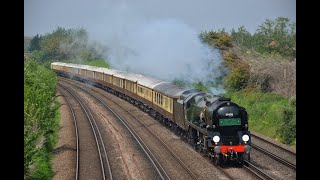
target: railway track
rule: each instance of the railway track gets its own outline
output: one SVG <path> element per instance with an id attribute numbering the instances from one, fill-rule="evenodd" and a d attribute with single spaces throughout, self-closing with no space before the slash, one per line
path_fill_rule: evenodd
<path id="1" fill-rule="evenodd" d="M 163 179 L 170 179 L 167 173 L 156 158 L 155 156 L 149 149 L 145 143 L 133 128 L 118 114 L 104 102 L 99 98 L 95 96 L 89 92 L 84 89 L 80 87 L 77 87 L 83 90 L 85 92 L 89 94 L 97 100 L 101 102 L 105 107 L 111 111 L 114 115 L 119 120 L 132 136 L 148 158 L 152 164 L 154 168 L 157 172 L 160 178 Z"/>
<path id="2" fill-rule="evenodd" d="M 251 134 L 255 143 L 252 143 L 252 147 L 258 151 L 266 155 L 288 167 L 296 171 L 296 164 L 292 162 L 294 162 L 296 158 L 296 153 L 289 150 L 280 146 L 265 139 L 253 134 Z M 258 140 L 259 141 L 267 145 L 268 149 L 264 148 L 263 148 L 261 143 L 258 143 Z M 283 157 L 279 156 L 282 155 Z M 273 152 L 270 151 L 274 150 L 273 151 Z"/>
<path id="3" fill-rule="evenodd" d="M 170 148 L 164 141 L 160 138 L 149 128 L 147 124 L 146 124 L 137 117 L 133 113 L 119 105 L 118 103 L 111 99 L 107 97 L 105 98 L 107 98 L 115 104 L 116 106 L 124 111 L 129 114 L 137 121 L 139 122 L 141 126 L 145 127 L 149 133 L 150 133 L 167 149 L 170 153 L 184 168 L 190 175 L 193 179 L 198 179 L 197 177 L 190 169 Z M 219 166 L 216 166 L 216 168 L 222 172 L 226 177 L 230 179 L 234 179 L 229 173 Z M 106 96 L 97 91 L 91 88 L 89 89 L 99 94 L 104 97 Z M 75 82 L 71 81 L 68 79 L 63 78 L 64 81 L 68 81 L 72 83 L 74 83 Z M 77 85 L 75 85 L 79 88 L 89 93 L 88 91 Z M 91 86 L 87 85 L 88 88 L 93 86 Z M 103 100 L 98 100 L 101 101 Z M 92 96 L 94 96 L 93 94 Z"/>
<path id="4" fill-rule="evenodd" d="M 243 168 L 246 170 L 251 173 L 259 179 L 268 180 L 274 180 L 274 178 L 269 175 L 265 173 L 257 167 L 248 161 L 247 162 L 245 159 Z"/>
<path id="5" fill-rule="evenodd" d="M 103 100 L 90 92 L 83 88 L 78 86 L 78 88 L 89 94 L 94 98 L 99 101 L 115 115 L 135 138 L 138 143 L 145 151 L 147 155 L 150 159 L 159 173 L 162 179 L 171 179 L 168 174 L 156 158 L 156 154 L 155 156 L 150 150 L 146 144 L 138 134 L 135 129 L 128 124 L 124 119 L 121 115 L 120 115 Z M 144 127 L 149 133 L 153 135 L 153 137 L 157 139 L 170 153 L 176 160 L 186 171 L 190 176 L 193 179 L 198 179 L 196 175 L 192 173 L 192 172 L 185 164 L 169 147 L 166 143 L 150 130 L 150 128 L 136 117 L 130 112 L 125 109 L 111 99 L 108 99 L 115 105 L 129 114 L 136 120 L 141 124 L 139 125 L 144 126 Z M 98 92 L 92 89 L 91 90 L 93 91 Z"/>
<path id="6" fill-rule="evenodd" d="M 252 144 L 252 147 L 261 152 L 267 155 L 278 162 L 279 162 L 283 164 L 288 167 L 289 167 L 294 170 L 296 170 L 296 165 L 272 153 L 267 150 L 264 149 L 254 144 Z"/>
<path id="7" fill-rule="evenodd" d="M 251 133 L 251 136 L 260 140 L 261 141 L 262 141 L 279 149 L 286 152 L 286 153 L 296 156 L 296 153 L 291 150 L 288 149 L 278 145 L 265 139 L 260 137 L 256 135 L 254 134 L 256 133 Z"/>
<path id="8" fill-rule="evenodd" d="M 194 173 L 188 167 L 172 150 L 164 141 L 160 138 L 142 121 L 131 112 L 125 109 L 121 106 L 111 99 L 108 99 L 111 101 L 121 109 L 129 114 L 146 129 L 149 133 L 153 135 L 153 137 L 157 139 L 170 153 L 183 167 L 193 179 L 198 179 Z"/>
<path id="9" fill-rule="evenodd" d="M 273 179 L 272 177 L 265 173 L 257 167 L 251 163 L 247 161 L 245 161 L 243 168 L 247 171 L 249 172 L 259 179 Z M 184 164 L 181 160 L 177 159 L 178 157 L 172 153 L 170 152 L 172 152 L 166 143 L 157 136 L 150 130 L 146 124 L 139 120 L 139 118 L 137 117 L 129 111 L 125 109 L 112 100 L 107 97 L 110 101 L 112 101 L 120 108 L 124 111 L 125 111 L 129 114 L 140 123 L 140 125 L 145 127 L 146 128 L 148 132 L 152 133 L 154 137 L 158 139 L 158 140 L 163 146 L 167 148 L 170 153 L 177 161 L 181 161 L 182 163 L 180 164 Z M 282 163 L 294 169 L 295 169 L 295 165 L 289 162 L 286 162 L 286 160 L 280 158 L 273 154 L 273 158 Z M 254 148 L 263 153 L 268 154 L 268 156 L 272 156 L 272 153 L 269 152 L 258 146 L 254 145 Z M 230 179 L 233 179 L 224 169 L 218 166 L 215 166 L 222 172 Z M 197 179 L 197 177 L 190 171 L 186 165 L 183 165 L 187 168 L 185 168 L 193 179 Z M 94 91 L 100 94 L 105 97 L 105 95 L 103 95 L 99 92 L 93 89 L 91 90 Z M 283 151 L 286 151 L 291 152 L 286 149 Z M 282 149 L 284 149 L 283 147 L 278 146 Z M 99 100 L 102 102 L 104 101 Z M 272 143 L 270 142 L 269 142 L 267 143 Z M 274 146 L 277 147 L 277 145 Z"/>
<path id="10" fill-rule="evenodd" d="M 64 91 L 69 93 L 76 102 L 77 104 L 81 106 L 81 111 L 83 112 L 78 111 L 78 113 L 73 113 L 74 115 L 79 113 L 82 117 L 86 117 L 86 123 L 84 119 L 82 119 L 80 129 L 78 125 L 81 123 L 76 123 L 76 128 L 79 133 L 77 138 L 79 139 L 77 151 L 77 160 L 76 179 L 82 178 L 87 179 L 94 179 L 99 178 L 112 180 L 113 178 L 112 172 L 110 168 L 110 165 L 104 144 L 98 127 L 89 109 L 77 94 L 71 90 L 67 87 L 60 83 L 58 83 L 60 92 Z M 98 153 L 94 152 L 93 148 L 87 146 L 89 141 L 89 138 L 94 138 L 97 152 Z M 93 159 L 98 159 L 99 165 L 93 161 Z M 107 176 L 105 166 L 107 166 L 108 175 Z M 98 158 L 94 155 L 98 154 L 99 156 Z M 66 93 L 61 93 L 65 96 L 66 96 Z M 93 133 L 94 137 L 92 137 L 91 131 Z M 97 173 L 98 169 L 101 171 Z M 80 121 L 80 118 L 76 119 Z M 87 125 L 89 121 L 90 125 Z M 90 160 L 88 163 L 88 158 Z M 100 168 L 97 168 L 98 165 Z M 81 138 L 78 137 L 81 136 Z"/>

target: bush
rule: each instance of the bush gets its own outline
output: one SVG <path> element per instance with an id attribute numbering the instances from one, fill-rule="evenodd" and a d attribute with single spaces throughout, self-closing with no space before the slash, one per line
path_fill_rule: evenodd
<path id="1" fill-rule="evenodd" d="M 227 52 L 226 52 L 223 54 L 224 62 L 225 63 L 227 67 L 231 68 L 236 67 L 241 63 L 245 63 L 243 62 L 241 62 L 240 59 L 235 53 L 229 51 Z"/>
<path id="2" fill-rule="evenodd" d="M 277 130 L 278 136 L 281 142 L 286 144 L 295 145 L 296 139 L 296 99 L 294 98 L 289 100 L 289 106 L 286 106 L 283 110 L 282 122 Z"/>
<path id="3" fill-rule="evenodd" d="M 85 64 L 92 66 L 103 67 L 108 68 L 111 66 L 107 63 L 109 62 L 107 62 L 103 59 L 98 59 L 94 60 L 86 61 Z"/>
<path id="4" fill-rule="evenodd" d="M 225 85 L 228 89 L 233 90 L 240 90 L 246 87 L 248 81 L 250 77 L 250 75 L 248 69 L 244 66 L 241 66 L 231 69 L 230 73 L 225 77 L 224 82 Z"/>
<path id="5" fill-rule="evenodd" d="M 226 32 L 222 31 L 216 32 L 213 31 L 205 32 L 200 33 L 200 39 L 204 42 L 211 46 L 215 46 L 221 50 L 226 50 L 231 47 L 232 47 L 232 37 Z"/>
<path id="6" fill-rule="evenodd" d="M 58 128 L 58 124 L 55 118 L 56 116 L 57 104 L 55 96 L 56 90 L 57 76 L 52 71 L 41 66 L 32 59 L 24 64 L 24 179 L 43 179 L 44 177 L 36 177 L 40 174 L 46 174 L 48 167 L 50 167 L 50 162 L 46 161 L 49 159 L 49 154 L 55 142 L 54 132 L 56 132 Z"/>

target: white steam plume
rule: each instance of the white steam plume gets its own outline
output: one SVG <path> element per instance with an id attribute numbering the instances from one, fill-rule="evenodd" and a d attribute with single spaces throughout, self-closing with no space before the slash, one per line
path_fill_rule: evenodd
<path id="1" fill-rule="evenodd" d="M 188 83 L 201 82 L 204 84 L 218 80 L 225 74 L 225 70 L 222 65 L 222 59 L 219 51 L 202 43 L 199 38 L 199 32 L 197 32 L 191 27 L 178 19 L 167 19 L 145 17 L 136 11 L 133 6 L 128 6 L 123 4 L 120 6 L 114 7 L 107 12 L 107 16 L 99 26 L 99 31 L 95 32 L 94 36 L 104 41 L 108 48 L 106 58 L 110 63 L 112 68 L 135 73 L 139 73 L 159 79 L 167 81 L 177 80 L 182 80 Z M 212 93 L 218 94 L 224 91 L 221 84 L 217 84 L 215 88 L 211 89 Z"/>

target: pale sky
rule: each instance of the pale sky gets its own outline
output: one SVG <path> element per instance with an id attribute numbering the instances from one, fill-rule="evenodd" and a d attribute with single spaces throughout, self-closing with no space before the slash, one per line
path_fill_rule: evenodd
<path id="1" fill-rule="evenodd" d="M 107 0 L 24 0 L 24 34 L 28 36 L 33 36 L 37 34 L 41 34 L 50 33 L 58 27 L 71 28 L 83 27 L 90 32 L 100 31 L 94 28 L 102 27 L 100 26 L 111 28 L 120 21 L 132 23 L 131 18 L 135 21 L 143 19 L 143 21 L 153 21 L 171 19 L 175 19 L 184 23 L 191 27 L 197 32 L 222 29 L 225 28 L 228 32 L 233 28 L 237 28 L 243 25 L 252 33 L 268 18 L 273 20 L 278 17 L 287 17 L 292 21 L 296 21 L 296 0 L 196 0 Z"/>
<path id="2" fill-rule="evenodd" d="M 37 34 L 43 35 L 47 33 L 51 33 L 59 26 L 67 29 L 72 28 L 85 28 L 89 35 L 90 42 L 98 42 L 109 48 L 108 52 L 104 54 L 104 58 L 111 64 L 112 68 L 143 74 L 163 80 L 170 81 L 177 79 L 183 79 L 191 83 L 200 81 L 204 84 L 213 81 L 213 77 L 218 79 L 225 74 L 225 69 L 221 67 L 222 59 L 219 50 L 202 43 L 198 37 L 201 31 L 216 31 L 223 28 L 229 32 L 232 28 L 236 29 L 243 25 L 249 32 L 254 33 L 258 27 L 267 19 L 274 20 L 279 17 L 286 17 L 295 23 L 296 15 L 296 2 L 292 0 L 156 0 L 41 0 L 24 0 L 24 35 L 33 36 Z M 223 88 L 217 85 L 211 92 L 217 94 L 223 92 Z"/>

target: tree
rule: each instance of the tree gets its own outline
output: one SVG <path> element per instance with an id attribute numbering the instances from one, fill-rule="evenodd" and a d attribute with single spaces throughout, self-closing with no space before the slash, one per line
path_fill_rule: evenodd
<path id="1" fill-rule="evenodd" d="M 64 44 L 68 44 L 68 41 L 69 43 L 71 39 L 69 35 L 70 35 L 70 29 L 69 31 L 64 29 L 65 28 L 58 27 L 53 33 L 45 35 L 40 43 L 41 50 L 42 50 L 44 54 L 44 58 L 47 60 L 54 59 L 69 59 L 67 51 L 66 53 L 66 47 L 65 49 Z"/>
<path id="2" fill-rule="evenodd" d="M 99 44 L 89 42 L 88 34 L 86 30 L 82 28 L 76 29 L 66 29 L 59 26 L 56 30 L 51 33 L 46 34 L 40 38 L 39 48 L 35 50 L 32 54 L 37 60 L 42 61 L 59 60 L 57 61 L 72 60 L 76 59 L 79 60 L 87 60 L 98 59 L 102 57 L 102 54 L 107 50 Z"/>
<path id="3" fill-rule="evenodd" d="M 230 35 L 223 29 L 217 32 L 212 31 L 206 32 L 207 31 L 201 32 L 199 36 L 202 41 L 202 42 L 206 43 L 211 46 L 215 46 L 221 50 L 227 50 L 227 49 L 232 47 L 232 39 Z"/>
<path id="4" fill-rule="evenodd" d="M 294 23 L 290 24 L 289 21 L 291 21 L 287 18 L 282 17 L 278 17 L 277 19 L 273 21 L 274 20 L 267 19 L 263 24 L 259 26 L 255 34 L 254 35 L 255 41 L 257 42 L 256 46 L 260 48 L 257 50 L 263 53 L 278 53 L 284 56 L 295 56 L 296 36 L 296 24 Z"/>
<path id="5" fill-rule="evenodd" d="M 239 46 L 243 46 L 247 48 L 252 48 L 253 46 L 252 37 L 251 33 L 247 31 L 247 29 L 243 26 L 241 26 L 241 28 L 240 26 L 236 32 L 233 28 L 231 31 L 231 34 L 232 38 L 235 43 L 241 45 Z"/>
<path id="6" fill-rule="evenodd" d="M 243 48 L 247 49 L 251 49 L 261 54 L 278 54 L 282 56 L 289 57 L 296 57 L 296 51 L 295 49 L 296 45 L 296 23 L 290 23 L 289 18 L 279 17 L 275 20 L 266 19 L 264 23 L 260 25 L 254 34 L 252 35 L 242 26 L 236 30 L 232 29 L 231 33 L 234 44 L 235 43 Z"/>
<path id="7" fill-rule="evenodd" d="M 32 38 L 30 42 L 30 44 L 29 51 L 40 50 L 40 40 L 43 38 L 37 34 L 37 35 Z"/>

